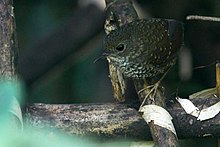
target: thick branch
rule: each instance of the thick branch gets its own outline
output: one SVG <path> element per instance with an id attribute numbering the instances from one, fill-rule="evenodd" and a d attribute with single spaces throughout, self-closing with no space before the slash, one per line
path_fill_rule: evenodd
<path id="1" fill-rule="evenodd" d="M 12 2 L 11 0 L 3 0 L 5 1 L 0 1 L 0 73 L 1 77 L 3 77 L 10 80 L 15 74 L 15 61 L 17 53 L 17 43 L 15 29 L 15 24 L 13 7 Z"/>
<path id="2" fill-rule="evenodd" d="M 217 63 L 216 66 L 216 84 L 217 96 L 220 97 L 220 63 Z"/>
<path id="3" fill-rule="evenodd" d="M 137 111 L 132 108 L 128 108 L 126 105 L 120 104 L 58 104 L 35 104 L 27 106 L 26 119 L 29 125 L 30 125 L 40 129 L 51 128 L 55 128 L 60 129 L 70 134 L 75 134 L 85 136 L 90 136 L 92 135 L 110 138 L 130 138 L 138 140 L 142 140 L 151 139 L 149 129 L 146 123 Z M 196 120 L 196 118 L 192 116 L 186 114 L 184 110 L 177 103 L 173 103 L 169 106 L 168 110 L 172 116 L 175 127 L 179 138 L 188 138 L 208 136 L 220 136 L 220 114 L 213 118 L 202 122 Z M 203 107 L 204 108 L 215 103 L 219 101 L 219 98 L 210 98 L 206 99 L 202 98 L 195 98 L 191 101 L 199 108 Z"/>

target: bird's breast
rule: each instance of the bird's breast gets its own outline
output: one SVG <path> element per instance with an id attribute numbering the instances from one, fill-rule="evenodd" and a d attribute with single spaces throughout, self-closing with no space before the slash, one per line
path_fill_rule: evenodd
<path id="1" fill-rule="evenodd" d="M 152 66 L 154 65 L 147 65 L 137 62 L 139 63 L 134 62 L 129 60 L 129 58 L 123 57 L 108 57 L 108 60 L 114 64 L 126 77 L 140 79 L 152 77 L 156 75 L 157 75 L 157 70 L 154 69 L 156 68 Z"/>

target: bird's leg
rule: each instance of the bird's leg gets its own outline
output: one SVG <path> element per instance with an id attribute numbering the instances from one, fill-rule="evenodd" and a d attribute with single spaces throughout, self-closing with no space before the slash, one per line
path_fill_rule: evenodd
<path id="1" fill-rule="evenodd" d="M 140 106 L 140 107 L 139 111 L 141 109 L 145 102 L 147 98 L 151 98 L 152 98 L 153 102 L 156 95 L 158 88 L 161 82 L 164 78 L 168 72 L 170 68 L 163 74 L 163 75 L 155 84 L 151 85 L 148 86 L 144 88 L 139 91 L 138 90 L 138 95 L 142 92 L 146 90 L 146 89 L 150 89 L 150 90 L 145 97 Z M 153 95 L 150 97 L 151 93 Z"/>

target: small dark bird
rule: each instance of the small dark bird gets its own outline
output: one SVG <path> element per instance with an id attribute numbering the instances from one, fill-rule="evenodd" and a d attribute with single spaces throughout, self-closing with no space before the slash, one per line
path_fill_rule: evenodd
<path id="1" fill-rule="evenodd" d="M 153 18 L 151 19 L 142 19 L 136 20 L 117 29 L 113 31 L 109 34 L 105 36 L 104 42 L 105 54 L 110 61 L 127 77 L 138 79 L 149 79 L 154 78 L 158 76 L 162 77 L 169 70 L 171 66 L 175 64 L 176 57 L 178 52 L 180 48 L 183 43 L 183 24 L 179 21 L 168 19 L 159 19 Z"/>

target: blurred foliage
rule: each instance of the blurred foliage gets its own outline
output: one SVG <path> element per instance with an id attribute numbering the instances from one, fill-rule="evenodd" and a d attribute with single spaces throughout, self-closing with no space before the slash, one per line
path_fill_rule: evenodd
<path id="1" fill-rule="evenodd" d="M 17 114 L 15 113 L 20 113 L 22 112 L 17 112 L 15 111 L 19 111 L 20 107 L 17 103 L 17 101 L 18 101 L 22 102 L 21 98 L 24 97 L 23 92 L 24 94 L 24 90 L 23 87 L 21 83 L 16 81 L 17 80 L 11 81 L 7 81 L 3 79 L 0 79 L 0 115 L 0 122 L 1 122 L 0 126 L 0 130 L 3 130 L 5 127 L 6 126 L 11 128 L 10 118 L 10 113 Z M 15 108 L 13 109 L 10 107 L 16 107 L 17 105 L 19 109 Z M 21 120 L 18 121 L 22 121 L 22 118 L 17 118 Z"/>

